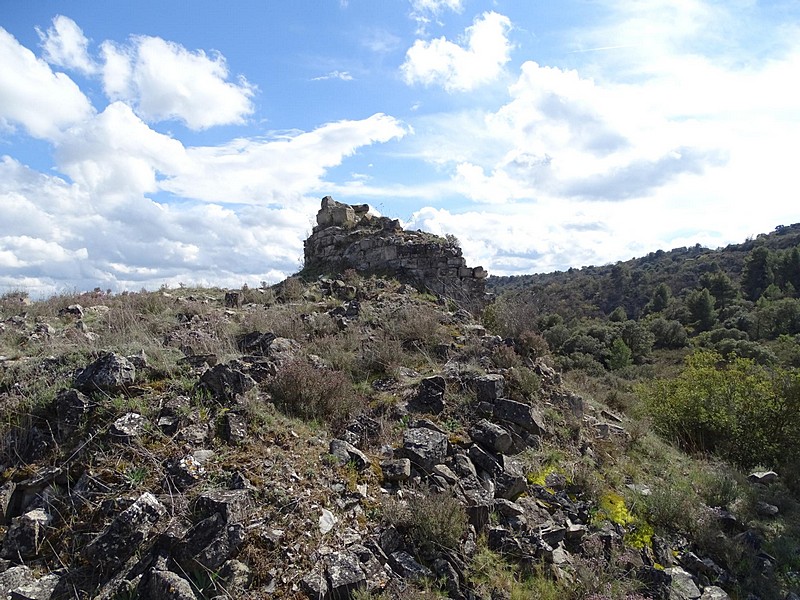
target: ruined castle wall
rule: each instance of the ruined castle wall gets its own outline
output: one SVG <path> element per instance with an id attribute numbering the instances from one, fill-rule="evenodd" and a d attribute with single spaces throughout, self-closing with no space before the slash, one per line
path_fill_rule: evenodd
<path id="1" fill-rule="evenodd" d="M 463 305 L 473 307 L 482 305 L 485 297 L 485 279 L 488 274 L 482 267 L 469 268 L 459 248 L 449 244 L 430 234 L 402 230 L 398 222 L 385 218 L 371 217 L 359 206 L 359 212 L 345 210 L 348 205 L 342 205 L 326 197 L 317 218 L 318 225 L 304 244 L 305 267 L 338 271 L 351 268 L 363 273 L 387 273 L 395 275 L 433 293 L 453 299 Z"/>

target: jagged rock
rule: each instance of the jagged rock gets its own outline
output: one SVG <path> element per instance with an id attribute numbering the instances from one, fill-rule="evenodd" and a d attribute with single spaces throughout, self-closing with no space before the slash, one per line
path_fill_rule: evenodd
<path id="1" fill-rule="evenodd" d="M 433 569 L 438 581 L 443 583 L 444 587 L 447 591 L 450 598 L 457 598 L 461 597 L 461 592 L 458 571 L 454 568 L 452 564 L 443 558 L 438 558 L 432 562 Z"/>
<path id="2" fill-rule="evenodd" d="M 469 458 L 468 456 L 458 451 L 453 457 L 453 469 L 462 477 L 476 476 L 477 474 L 475 466 Z"/>
<path id="3" fill-rule="evenodd" d="M 252 506 L 250 491 L 243 489 L 238 490 L 216 490 L 203 493 L 196 499 L 195 510 L 204 517 L 219 513 L 226 523 L 240 523 L 248 520 Z"/>
<path id="4" fill-rule="evenodd" d="M 355 466 L 357 470 L 361 471 L 367 468 L 371 465 L 370 459 L 362 452 L 349 443 L 339 439 L 332 439 L 329 445 L 329 450 L 330 454 L 337 458 L 341 464 L 344 464 L 352 462 Z"/>
<path id="5" fill-rule="evenodd" d="M 105 354 L 77 373 L 73 383 L 73 387 L 85 393 L 91 393 L 97 391 L 103 391 L 111 393 L 119 392 L 134 383 L 136 370 L 134 365 L 124 357 L 113 352 Z"/>
<path id="6" fill-rule="evenodd" d="M 451 469 L 444 464 L 439 464 L 434 466 L 431 472 L 433 476 L 441 478 L 446 484 L 450 485 L 454 485 L 458 482 L 459 478 Z"/>
<path id="7" fill-rule="evenodd" d="M 256 385 L 255 381 L 248 375 L 228 364 L 219 364 L 204 372 L 200 379 L 200 388 L 211 394 L 213 398 L 222 403 L 229 404 L 235 402 L 238 397 L 244 394 Z"/>
<path id="8" fill-rule="evenodd" d="M 247 438 L 248 432 L 246 419 L 244 415 L 230 411 L 225 413 L 223 420 L 223 426 L 222 433 L 224 440 L 230 444 L 242 444 Z"/>
<path id="9" fill-rule="evenodd" d="M 57 574 L 51 573 L 29 583 L 24 584 L 10 591 L 9 598 L 12 600 L 50 600 L 60 581 L 61 577 Z"/>
<path id="10" fill-rule="evenodd" d="M 165 484 L 166 489 L 175 489 L 181 491 L 185 490 L 200 482 L 203 478 L 205 474 L 205 469 L 199 460 L 192 455 L 168 459 L 165 463 L 165 469 L 167 477 Z"/>
<path id="11" fill-rule="evenodd" d="M 144 431 L 147 423 L 147 419 L 139 413 L 129 412 L 114 421 L 110 429 L 111 434 L 120 438 L 131 438 L 140 436 Z"/>
<path id="12" fill-rule="evenodd" d="M 756 502 L 756 512 L 759 516 L 768 517 L 772 517 L 776 516 L 779 512 L 779 508 L 776 506 L 762 501 Z"/>
<path id="13" fill-rule="evenodd" d="M 664 570 L 664 573 L 670 577 L 669 600 L 698 600 L 701 596 L 701 592 L 697 587 L 690 573 L 679 567 L 672 567 Z"/>
<path id="14" fill-rule="evenodd" d="M 35 580 L 30 567 L 23 565 L 17 565 L 9 568 L 0 572 L 0 597 L 5 598 L 10 594 L 11 590 L 18 588 L 31 583 Z"/>
<path id="15" fill-rule="evenodd" d="M 400 550 L 389 554 L 389 564 L 396 573 L 402 577 L 414 581 L 419 581 L 433 576 L 431 570 L 417 562 L 409 553 L 403 550 Z"/>
<path id="16" fill-rule="evenodd" d="M 512 445 L 512 439 L 508 432 L 503 428 L 485 419 L 481 419 L 474 424 L 469 430 L 469 434 L 473 441 L 483 446 L 492 452 L 500 453 L 504 453 L 508 452 Z"/>
<path id="17" fill-rule="evenodd" d="M 389 482 L 399 482 L 407 480 L 411 474 L 411 461 L 405 457 L 401 459 L 384 461 L 381 463 L 381 467 L 384 481 Z"/>
<path id="18" fill-rule="evenodd" d="M 18 485 L 12 481 L 6 481 L 0 488 L 0 523 L 7 524 L 14 515 L 12 509 L 12 498 Z"/>
<path id="19" fill-rule="evenodd" d="M 128 508 L 120 513 L 103 532 L 86 546 L 84 553 L 89 560 L 107 567 L 115 567 L 120 565 L 130 558 L 133 554 L 146 539 L 154 525 L 166 515 L 166 509 L 151 493 L 145 492 Z"/>
<path id="20" fill-rule="evenodd" d="M 504 398 L 499 398 L 494 403 L 494 409 L 493 413 L 495 418 L 518 425 L 527 431 L 537 434 L 542 434 L 546 433 L 545 421 L 540 412 L 531 405 Z"/>
<path id="21" fill-rule="evenodd" d="M 246 564 L 238 560 L 232 559 L 225 562 L 219 570 L 219 579 L 228 596 L 235 597 L 246 589 L 250 582 L 251 578 L 251 570 Z"/>
<path id="22" fill-rule="evenodd" d="M 335 600 L 343 600 L 351 597 L 352 593 L 361 588 L 366 587 L 366 576 L 357 557 L 353 553 L 346 552 L 335 552 L 328 556 L 326 571 L 331 598 Z"/>
<path id="23" fill-rule="evenodd" d="M 413 463 L 428 472 L 437 464 L 443 461 L 447 453 L 448 445 L 448 440 L 445 434 L 426 428 L 412 428 L 405 431 L 403 435 L 403 445 L 401 453 Z"/>
<path id="24" fill-rule="evenodd" d="M 478 402 L 484 402 L 493 403 L 498 399 L 503 397 L 504 389 L 504 376 L 497 374 L 489 374 L 475 379 L 476 394 Z"/>
<path id="25" fill-rule="evenodd" d="M 300 586 L 304 593 L 312 600 L 326 600 L 329 596 L 329 586 L 324 572 L 320 567 L 308 573 L 301 579 Z"/>
<path id="26" fill-rule="evenodd" d="M 83 318 L 84 314 L 83 307 L 79 304 L 73 304 L 59 310 L 58 313 L 59 316 L 66 316 L 73 317 L 79 319 Z"/>
<path id="27" fill-rule="evenodd" d="M 265 356 L 269 353 L 270 346 L 277 336 L 272 333 L 264 333 L 255 331 L 240 336 L 236 338 L 236 343 L 239 350 L 244 354 Z"/>
<path id="28" fill-rule="evenodd" d="M 700 600 L 730 600 L 730 596 L 722 588 L 715 586 L 706 586 L 701 596 L 700 595 Z"/>
<path id="29" fill-rule="evenodd" d="M 41 544 L 45 536 L 45 529 L 52 519 L 43 508 L 37 508 L 13 519 L 3 541 L 1 557 L 15 560 L 31 558 L 37 555 Z"/>
<path id="30" fill-rule="evenodd" d="M 55 401 L 55 407 L 57 418 L 57 427 L 60 438 L 64 439 L 73 433 L 81 424 L 83 419 L 88 413 L 90 409 L 90 402 L 87 396 L 75 389 L 68 389 L 60 391 L 56 396 Z"/>
<path id="31" fill-rule="evenodd" d="M 189 582 L 175 573 L 169 571 L 152 569 L 150 576 L 147 589 L 149 596 L 153 600 L 196 600 L 197 596 L 195 595 Z"/>
<path id="32" fill-rule="evenodd" d="M 779 479 L 778 474 L 774 471 L 764 471 L 762 472 L 754 472 L 748 475 L 748 482 L 755 483 L 765 485 L 769 485 L 773 483 Z"/>
<path id="33" fill-rule="evenodd" d="M 435 414 L 441 413 L 444 409 L 444 399 L 446 384 L 444 377 L 440 376 L 432 376 L 421 380 L 416 396 L 411 404 L 414 409 L 424 412 Z"/>
<path id="34" fill-rule="evenodd" d="M 493 508 L 500 514 L 507 517 L 511 517 L 523 515 L 525 511 L 523 507 L 507 499 L 499 498 L 493 502 Z"/>
<path id="35" fill-rule="evenodd" d="M 244 542 L 246 532 L 244 526 L 240 523 L 227 523 L 220 513 L 215 514 L 197 523 L 187 532 L 186 537 L 178 546 L 175 553 L 176 559 L 182 567 L 190 571 L 200 568 L 215 570 L 228 560 L 234 557 Z"/>
<path id="36" fill-rule="evenodd" d="M 241 308 L 243 301 L 243 294 L 237 291 L 225 292 L 223 305 L 227 308 Z"/>
<path id="37" fill-rule="evenodd" d="M 487 452 L 477 445 L 472 445 L 469 449 L 469 458 L 476 467 L 491 475 L 496 475 L 502 472 L 502 466 L 497 458 Z"/>
<path id="38" fill-rule="evenodd" d="M 513 532 L 502 527 L 492 527 L 488 529 L 487 542 L 489 549 L 493 550 L 502 554 L 513 557 L 520 557 L 525 554 L 519 540 L 514 536 Z"/>

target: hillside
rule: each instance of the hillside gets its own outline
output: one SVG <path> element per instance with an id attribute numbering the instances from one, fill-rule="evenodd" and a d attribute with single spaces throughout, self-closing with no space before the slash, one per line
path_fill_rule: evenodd
<path id="1" fill-rule="evenodd" d="M 642 407 L 659 405 L 659 386 L 634 388 L 652 363 L 567 364 L 540 321 L 513 321 L 522 314 L 513 296 L 500 298 L 478 318 L 458 305 L 476 299 L 483 272 L 465 267 L 451 241 L 346 221 L 335 252 L 366 251 L 360 226 L 382 236 L 380 261 L 394 245 L 407 248 L 400 278 L 348 268 L 326 273 L 325 263 L 272 287 L 232 290 L 183 288 L 124 294 L 85 293 L 32 302 L 21 292 L 0 297 L 0 541 L 0 591 L 15 599 L 376 598 L 547 599 L 736 598 L 793 599 L 800 582 L 798 491 L 789 437 L 776 439 L 774 463 L 758 465 L 702 450 L 660 428 Z M 698 378 L 722 387 L 738 370 L 698 360 L 676 375 L 669 400 Z M 469 278 L 468 294 L 456 299 L 432 294 L 420 283 L 432 276 Z M 760 366 L 747 362 L 738 381 L 770 402 L 777 399 L 760 382 Z M 760 451 L 757 427 L 751 427 L 754 454 Z M 444 255 L 452 266 L 433 268 Z"/>

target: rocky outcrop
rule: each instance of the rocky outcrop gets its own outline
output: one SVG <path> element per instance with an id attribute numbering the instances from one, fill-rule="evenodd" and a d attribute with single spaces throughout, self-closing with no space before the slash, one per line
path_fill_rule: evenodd
<path id="1" fill-rule="evenodd" d="M 477 309 L 482 307 L 486 300 L 485 282 L 488 272 L 481 267 L 469 268 L 457 244 L 429 233 L 403 230 L 399 221 L 370 214 L 368 205 L 349 205 L 337 202 L 326 195 L 317 216 L 317 224 L 304 246 L 305 268 L 309 270 L 338 271 L 350 268 L 363 273 L 389 274 L 405 280 L 423 290 L 451 299 L 468 308 Z"/>

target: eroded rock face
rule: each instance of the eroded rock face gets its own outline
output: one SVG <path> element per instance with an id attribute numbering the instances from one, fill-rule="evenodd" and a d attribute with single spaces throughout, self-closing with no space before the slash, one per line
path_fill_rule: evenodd
<path id="1" fill-rule="evenodd" d="M 147 539 L 148 535 L 155 524 L 166 515 L 166 509 L 151 493 L 145 492 L 130 507 L 120 513 L 100 535 L 87 545 L 85 549 L 85 556 L 91 561 L 107 567 L 119 566 L 132 556 L 139 546 Z"/>
<path id="2" fill-rule="evenodd" d="M 432 470 L 435 465 L 443 461 L 447 453 L 448 443 L 447 436 L 437 431 L 425 428 L 413 428 L 405 431 L 403 435 L 403 441 L 402 454 L 416 465 L 428 471 Z"/>
<path id="3" fill-rule="evenodd" d="M 370 215 L 368 205 L 350 205 L 339 203 L 326 195 L 317 216 L 317 226 L 304 244 L 304 267 L 336 271 L 348 268 L 367 273 L 389 272 L 409 281 L 421 288 L 452 299 L 465 306 L 479 308 L 486 303 L 485 280 L 488 274 L 482 267 L 468 268 L 459 247 L 430 234 L 404 231 L 397 220 Z"/>

